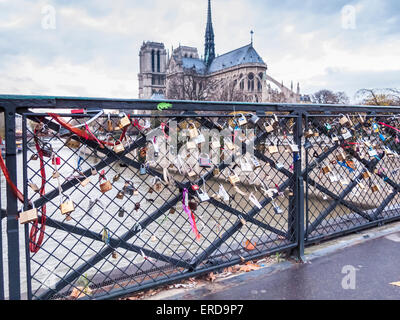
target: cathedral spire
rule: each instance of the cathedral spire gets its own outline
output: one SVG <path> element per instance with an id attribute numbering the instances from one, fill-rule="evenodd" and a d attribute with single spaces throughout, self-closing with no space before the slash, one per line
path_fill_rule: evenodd
<path id="1" fill-rule="evenodd" d="M 211 7 L 211 0 L 208 0 L 208 13 L 206 30 L 205 37 L 205 50 L 204 59 L 207 66 L 210 66 L 215 57 L 215 51 L 214 34 L 212 22 Z"/>

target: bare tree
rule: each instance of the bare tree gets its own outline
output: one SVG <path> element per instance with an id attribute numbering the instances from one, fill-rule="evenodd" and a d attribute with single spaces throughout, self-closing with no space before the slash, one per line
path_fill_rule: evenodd
<path id="1" fill-rule="evenodd" d="M 319 104 L 347 104 L 349 103 L 349 99 L 347 95 L 343 92 L 336 92 L 336 93 L 330 90 L 324 89 L 313 94 L 312 97 L 313 102 Z"/>
<path id="2" fill-rule="evenodd" d="M 385 106 L 396 106 L 400 105 L 400 89 L 387 88 L 389 89 L 360 89 L 356 94 L 356 99 L 359 100 L 360 104 L 368 105 Z"/>

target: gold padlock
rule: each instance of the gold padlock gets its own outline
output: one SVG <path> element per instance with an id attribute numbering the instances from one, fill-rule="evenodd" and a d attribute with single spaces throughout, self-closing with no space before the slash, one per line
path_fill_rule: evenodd
<path id="1" fill-rule="evenodd" d="M 342 116 L 344 117 L 340 118 L 339 123 L 342 125 L 344 125 L 348 123 L 349 121 L 348 117 L 346 116 Z"/>
<path id="2" fill-rule="evenodd" d="M 346 160 L 346 157 L 344 153 L 342 152 L 340 152 L 336 157 L 337 161 L 338 161 L 342 162 Z"/>
<path id="3" fill-rule="evenodd" d="M 118 192 L 118 193 L 116 197 L 118 199 L 122 200 L 123 199 L 125 195 L 123 191 L 122 191 Z"/>
<path id="4" fill-rule="evenodd" d="M 270 154 L 274 154 L 279 152 L 278 147 L 275 145 L 271 146 L 270 147 L 269 145 L 268 150 Z"/>
<path id="5" fill-rule="evenodd" d="M 125 149 L 121 141 L 120 142 L 119 139 L 114 145 L 113 149 L 115 153 L 120 154 L 118 153 L 122 153 L 126 150 Z M 115 144 L 118 142 L 119 142 L 119 144 Z"/>
<path id="6" fill-rule="evenodd" d="M 100 185 L 100 189 L 103 194 L 111 190 L 112 190 L 112 184 L 108 181 L 105 182 L 101 184 Z"/>
<path id="7" fill-rule="evenodd" d="M 274 131 L 274 129 L 273 125 L 270 124 L 266 125 L 264 124 L 265 129 L 267 133 L 270 133 Z"/>
<path id="8" fill-rule="evenodd" d="M 305 138 L 310 138 L 314 136 L 314 132 L 310 129 L 305 133 L 304 137 L 305 135 Z"/>
<path id="9" fill-rule="evenodd" d="M 68 200 L 61 204 L 60 207 L 61 213 L 64 215 L 68 215 L 74 211 L 74 205 L 73 201 L 68 198 Z"/>
<path id="10" fill-rule="evenodd" d="M 125 113 L 122 118 L 119 120 L 119 124 L 118 125 L 120 129 L 123 129 L 128 126 L 131 125 L 131 122 L 129 118 Z"/>
<path id="11" fill-rule="evenodd" d="M 32 209 L 27 211 L 21 212 L 19 219 L 20 223 L 21 224 L 25 224 L 36 221 L 38 218 L 38 210 L 35 208 Z"/>

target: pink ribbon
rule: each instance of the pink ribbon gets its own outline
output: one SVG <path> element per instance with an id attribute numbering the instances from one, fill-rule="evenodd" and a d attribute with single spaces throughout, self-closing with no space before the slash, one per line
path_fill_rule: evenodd
<path id="1" fill-rule="evenodd" d="M 185 188 L 183 192 L 183 196 L 182 203 L 184 211 L 187 213 L 191 226 L 192 229 L 196 236 L 196 240 L 197 238 L 199 240 L 201 237 L 198 231 L 195 220 L 193 212 L 190 209 L 185 202 L 186 195 L 188 194 L 188 190 Z"/>

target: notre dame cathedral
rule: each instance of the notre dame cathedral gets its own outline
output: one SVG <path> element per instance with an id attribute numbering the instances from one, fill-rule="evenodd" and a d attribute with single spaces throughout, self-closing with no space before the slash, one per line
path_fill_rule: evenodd
<path id="1" fill-rule="evenodd" d="M 292 81 L 290 89 L 270 76 L 267 71 L 267 65 L 259 55 L 253 46 L 253 41 L 247 45 L 222 55 L 216 56 L 215 51 L 214 33 L 212 21 L 211 0 L 208 0 L 208 6 L 204 56 L 200 57 L 197 48 L 182 46 L 172 50 L 171 56 L 167 51 L 163 43 L 151 42 L 144 42 L 140 50 L 139 99 L 201 100 L 216 101 L 276 102 L 299 103 L 308 100 L 308 96 L 300 95 L 300 86 L 298 82 L 295 92 Z"/>

